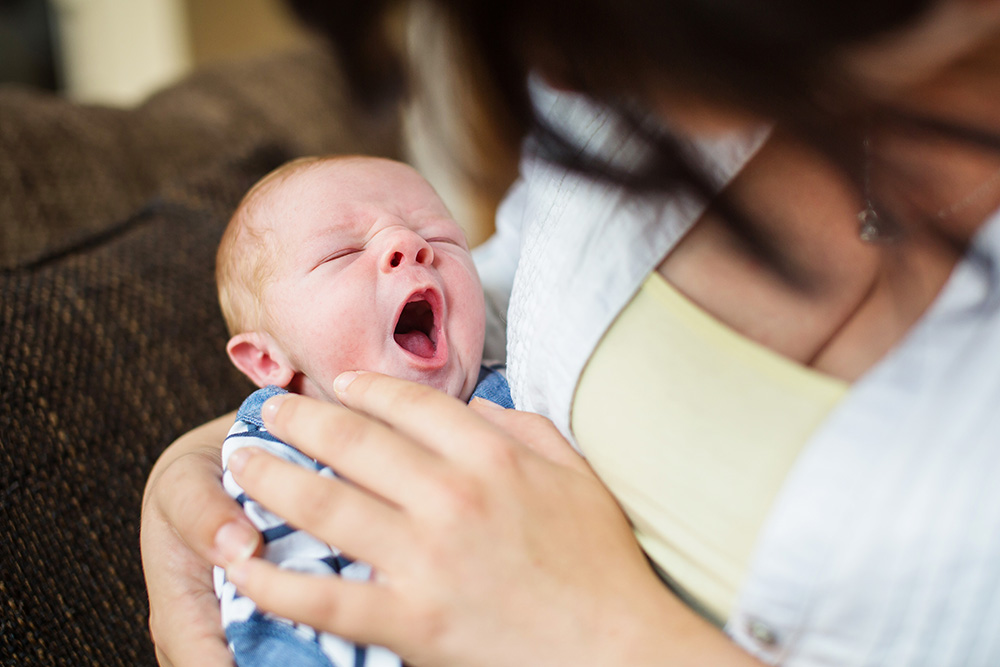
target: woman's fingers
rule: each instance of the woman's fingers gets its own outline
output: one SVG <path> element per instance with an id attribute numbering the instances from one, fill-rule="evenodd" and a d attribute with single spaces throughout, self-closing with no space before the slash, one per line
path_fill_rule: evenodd
<path id="1" fill-rule="evenodd" d="M 479 433 L 487 437 L 493 430 L 488 427 L 459 400 L 427 386 L 375 373 L 343 373 L 335 383 L 338 399 L 349 408 L 366 414 L 388 425 L 394 430 L 449 458 L 460 460 L 470 451 L 469 433 Z"/>
<path id="2" fill-rule="evenodd" d="M 222 566 L 234 561 L 249 558 L 260 548 L 260 536 L 238 505 L 223 489 L 220 482 L 220 468 L 217 458 L 205 452 L 192 452 L 177 459 L 156 478 L 157 487 L 171 491 L 158 494 L 150 499 L 188 546 L 205 561 Z"/>
<path id="3" fill-rule="evenodd" d="M 152 613 L 150 617 L 150 635 L 156 645 L 157 660 L 163 665 L 178 667 L 230 667 L 233 663 L 219 617 L 219 603 L 211 587 L 211 583 L 199 577 L 185 580 L 179 578 L 166 586 L 152 586 L 150 594 L 169 607 L 170 614 Z M 174 558 L 183 558 L 177 550 L 169 549 L 163 552 Z M 198 564 L 202 572 L 211 572 L 208 564 L 199 559 Z"/>
<path id="4" fill-rule="evenodd" d="M 140 540 L 150 607 L 150 630 L 160 663 L 177 667 L 202 666 L 231 667 L 232 661 L 221 626 L 218 601 L 214 593 L 211 563 L 223 564 L 253 554 L 260 537 L 244 516 L 238 504 L 225 493 L 220 482 L 219 452 L 233 414 L 213 421 L 180 438 L 161 455 L 149 477 L 143 499 Z"/>
<path id="5" fill-rule="evenodd" d="M 427 492 L 427 480 L 432 479 L 439 473 L 442 461 L 436 453 L 407 441 L 382 424 L 337 405 L 297 395 L 287 394 L 270 399 L 261 410 L 269 431 L 308 455 L 330 466 L 337 474 L 398 505 L 404 505 L 415 496 L 420 496 Z"/>
<path id="6" fill-rule="evenodd" d="M 389 639 L 385 628 L 398 629 L 401 624 L 401 606 L 390 588 L 374 582 L 351 581 L 340 577 L 322 577 L 281 569 L 269 562 L 257 558 L 235 565 L 227 571 L 227 577 L 234 583 L 241 594 L 251 598 L 262 611 L 274 613 L 343 637 L 358 643 L 384 645 Z"/>
<path id="7" fill-rule="evenodd" d="M 300 527 L 370 562 L 379 576 L 371 583 L 286 572 L 255 558 L 229 566 L 230 579 L 263 609 L 360 642 L 388 646 L 414 664 L 617 664 L 632 640 L 604 641 L 606 637 L 628 637 L 634 628 L 653 628 L 655 639 L 669 622 L 660 598 L 658 581 L 637 544 L 620 507 L 548 420 L 516 412 L 466 405 L 429 388 L 367 372 L 338 383 L 338 396 L 348 409 L 292 395 L 266 403 L 262 412 L 269 431 L 346 476 L 350 482 L 309 477 L 259 453 L 232 466 L 237 480 L 254 498 Z M 370 492 L 382 474 L 408 490 L 393 495 L 407 500 L 394 504 Z"/>
<path id="8" fill-rule="evenodd" d="M 235 451 L 229 459 L 229 467 L 237 483 L 253 498 L 270 511 L 296 526 L 306 527 L 311 534 L 343 551 L 352 558 L 379 563 L 380 567 L 392 569 L 395 560 L 404 556 L 407 527 L 399 508 L 342 479 L 326 477 L 252 447 Z"/>
<path id="9" fill-rule="evenodd" d="M 475 398 L 468 404 L 475 412 L 535 453 L 555 463 L 579 470 L 590 472 L 589 466 L 580 454 L 568 443 L 549 419 L 536 414 L 507 409 L 486 400 Z"/>
<path id="10" fill-rule="evenodd" d="M 150 604 L 150 631 L 160 664 L 181 667 L 204 665 L 216 667 L 230 667 L 232 661 L 220 623 L 218 601 L 215 597 L 211 579 L 211 565 L 189 549 L 159 511 L 155 503 L 148 503 L 143 512 L 141 532 L 142 558 Z"/>
<path id="11" fill-rule="evenodd" d="M 181 538 L 198 556 L 211 563 L 223 566 L 229 562 L 253 555 L 260 548 L 260 536 L 237 503 L 222 489 L 220 456 L 221 446 L 234 415 L 226 415 L 189 432 L 168 448 L 157 462 L 147 482 L 143 503 L 143 514 L 152 507 L 175 529 Z"/>

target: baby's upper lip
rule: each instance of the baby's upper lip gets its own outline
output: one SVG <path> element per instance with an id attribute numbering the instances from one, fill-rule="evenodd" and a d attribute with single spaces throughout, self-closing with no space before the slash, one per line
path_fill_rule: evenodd
<path id="1" fill-rule="evenodd" d="M 400 305 L 393 321 L 391 335 L 399 347 L 413 364 L 425 370 L 431 370 L 442 367 L 448 359 L 447 342 L 443 327 L 444 319 L 444 300 L 440 292 L 433 286 L 425 285 L 412 290 Z M 433 347 L 432 353 L 426 356 L 406 348 L 400 343 L 404 334 L 415 332 L 425 334 Z"/>

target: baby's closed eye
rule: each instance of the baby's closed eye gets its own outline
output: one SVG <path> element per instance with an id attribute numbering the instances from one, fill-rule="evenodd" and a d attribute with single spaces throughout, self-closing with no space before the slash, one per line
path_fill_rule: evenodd
<path id="1" fill-rule="evenodd" d="M 363 251 L 359 248 L 343 248 L 345 249 L 340 249 L 325 256 L 318 262 L 314 268 L 317 268 L 322 265 L 349 257 Z"/>

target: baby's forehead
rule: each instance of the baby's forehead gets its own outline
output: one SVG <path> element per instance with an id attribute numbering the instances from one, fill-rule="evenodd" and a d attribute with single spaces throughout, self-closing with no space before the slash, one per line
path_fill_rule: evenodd
<path id="1" fill-rule="evenodd" d="M 308 219 L 317 224 L 333 227 L 325 233 L 339 232 L 362 233 L 387 216 L 395 216 L 400 224 L 415 226 L 428 219 L 437 218 L 451 219 L 445 205 L 431 186 L 413 170 L 404 165 L 370 168 L 335 165 L 331 167 L 306 170 L 287 179 L 275 189 L 270 198 L 271 217 L 278 221 L 290 219 Z"/>
<path id="2" fill-rule="evenodd" d="M 287 182 L 294 187 L 316 188 L 336 200 L 359 202 L 378 202 L 385 206 L 422 207 L 444 205 L 433 188 L 415 169 L 403 163 L 383 159 L 348 157 L 306 166 L 290 176 Z"/>

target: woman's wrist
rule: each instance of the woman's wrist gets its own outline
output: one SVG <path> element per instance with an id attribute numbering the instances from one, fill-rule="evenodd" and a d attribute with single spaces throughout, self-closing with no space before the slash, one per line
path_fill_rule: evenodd
<path id="1" fill-rule="evenodd" d="M 666 664 L 677 667 L 710 665 L 722 667 L 761 667 L 761 663 L 738 646 L 720 629 L 698 615 L 662 585 L 658 578 L 651 574 L 652 580 L 638 589 L 643 593 L 641 599 L 626 600 L 620 597 L 616 610 L 612 604 L 606 607 L 607 642 L 604 649 L 600 650 L 600 660 L 592 658 L 583 664 L 626 664 L 632 666 L 658 666 Z"/>

